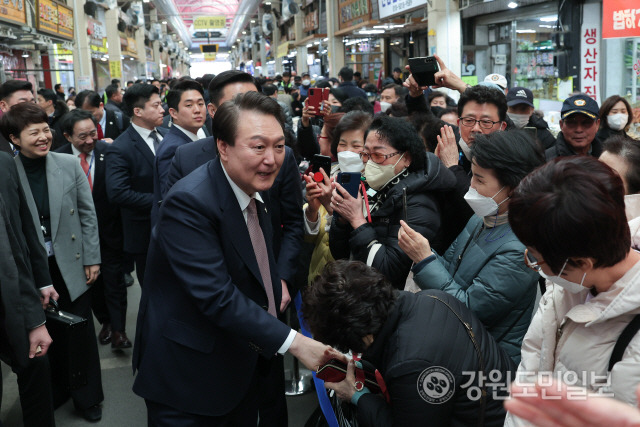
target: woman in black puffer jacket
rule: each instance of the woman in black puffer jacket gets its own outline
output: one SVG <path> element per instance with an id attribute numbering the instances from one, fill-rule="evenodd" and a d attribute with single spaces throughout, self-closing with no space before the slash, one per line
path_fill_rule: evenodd
<path id="1" fill-rule="evenodd" d="M 427 153 L 419 136 L 410 124 L 401 119 L 379 116 L 374 119 L 366 135 L 365 146 L 361 156 L 365 162 L 365 179 L 370 188 L 368 192 L 371 222 L 367 222 L 367 208 L 361 193 L 357 198 L 351 197 L 338 183 L 333 193 L 332 206 L 339 218 L 334 217 L 330 232 L 329 244 L 333 259 L 347 259 L 351 257 L 377 269 L 398 289 L 403 289 L 413 261 L 398 247 L 398 233 L 402 219 L 427 238 L 437 239 L 441 223 L 440 204 L 439 200 L 455 188 L 456 180 L 454 175 L 433 153 Z M 403 199 L 403 189 L 406 189 L 406 219 Z"/>

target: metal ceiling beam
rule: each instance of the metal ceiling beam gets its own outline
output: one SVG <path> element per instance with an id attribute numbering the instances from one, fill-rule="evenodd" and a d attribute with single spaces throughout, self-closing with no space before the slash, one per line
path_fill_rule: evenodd
<path id="1" fill-rule="evenodd" d="M 242 0 L 242 2 L 238 8 L 235 18 L 227 34 L 226 43 L 227 46 L 232 46 L 235 42 L 239 33 L 247 24 L 250 19 L 257 11 L 260 1 L 254 0 Z"/>
<path id="2" fill-rule="evenodd" d="M 175 32 L 187 47 L 191 47 L 192 41 L 189 33 L 173 0 L 155 0 L 154 5 L 160 15 L 170 23 Z"/>

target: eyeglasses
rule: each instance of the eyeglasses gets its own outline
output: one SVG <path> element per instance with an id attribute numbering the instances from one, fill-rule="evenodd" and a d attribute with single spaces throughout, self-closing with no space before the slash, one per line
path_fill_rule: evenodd
<path id="1" fill-rule="evenodd" d="M 471 117 L 463 117 L 459 119 L 463 125 L 467 127 L 474 127 L 476 123 L 479 123 L 479 126 L 484 129 L 490 129 L 498 123 L 501 123 L 501 121 L 494 121 L 487 119 L 485 119 L 477 120 Z"/>
<path id="2" fill-rule="evenodd" d="M 385 160 L 401 153 L 400 151 L 389 154 L 369 153 L 363 151 L 359 153 L 361 159 L 365 164 L 370 158 L 374 163 L 379 164 L 383 163 Z"/>
<path id="3" fill-rule="evenodd" d="M 525 263 L 528 267 L 537 272 L 540 272 L 541 268 L 541 265 L 545 264 L 545 261 L 539 261 L 532 255 L 528 252 L 528 249 L 525 249 L 524 255 Z"/>

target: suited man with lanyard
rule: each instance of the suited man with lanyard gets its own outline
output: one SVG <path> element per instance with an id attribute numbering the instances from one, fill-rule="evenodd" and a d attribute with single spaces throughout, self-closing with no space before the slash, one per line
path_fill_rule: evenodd
<path id="1" fill-rule="evenodd" d="M 166 97 L 167 103 L 172 121 L 172 125 L 169 130 L 156 154 L 154 173 L 154 202 L 152 210 L 152 227 L 155 223 L 160 203 L 168 190 L 167 177 L 176 149 L 181 146 L 200 139 L 197 135 L 198 131 L 203 125 L 205 121 L 206 111 L 203 88 L 199 83 L 193 80 L 183 80 L 174 85 Z"/>
<path id="2" fill-rule="evenodd" d="M 273 236 L 273 248 L 283 293 L 281 312 L 285 310 L 295 292 L 292 287 L 304 235 L 304 223 L 301 215 L 302 203 L 301 179 L 293 151 L 290 147 L 285 147 L 285 156 L 283 164 L 269 192 L 270 197 L 274 200 L 271 213 Z M 270 389 L 261 394 L 260 427 L 287 425 L 288 417 L 285 394 L 284 371 L 283 357 L 277 356 L 272 366 L 271 378 L 269 383 Z M 215 158 L 217 154 L 215 137 L 207 138 L 179 147 L 173 159 L 167 180 L 169 189 L 178 180 L 210 160 Z M 257 92 L 258 88 L 254 78 L 248 74 L 234 69 L 219 74 L 209 84 L 210 103 L 208 105 L 209 116 L 213 118 L 221 105 L 240 93 Z"/>
<path id="3" fill-rule="evenodd" d="M 107 315 L 107 324 L 103 323 L 103 327 L 108 326 L 112 331 L 111 347 L 115 350 L 119 350 L 132 347 L 125 331 L 127 296 L 126 288 L 122 271 L 123 251 L 122 225 L 120 210 L 116 205 L 109 203 L 107 196 L 105 175 L 106 169 L 105 154 L 109 144 L 98 139 L 96 123 L 95 119 L 88 111 L 77 109 L 68 113 L 62 122 L 61 129 L 68 143 L 56 151 L 62 153 L 70 154 L 77 158 L 81 165 L 90 185 L 97 216 L 100 241 L 100 249 L 102 262 L 100 275 L 92 287 L 92 300 L 99 299 L 105 300 Z"/>
<path id="4" fill-rule="evenodd" d="M 108 147 L 105 158 L 107 163 L 106 174 L 107 193 L 109 201 L 119 206 L 121 210 L 124 238 L 124 251 L 133 257 L 136 267 L 136 272 L 140 285 L 144 282 L 145 268 L 151 230 L 150 218 L 153 199 L 153 173 L 156 153 L 165 132 L 156 128 L 162 123 L 164 113 L 157 86 L 142 84 L 135 84 L 126 91 L 123 99 L 125 111 L 131 118 L 131 125 Z"/>
<path id="5" fill-rule="evenodd" d="M 27 81 L 17 80 L 8 80 L 0 86 L 0 110 L 4 113 L 8 111 L 12 106 L 22 102 L 35 102 L 35 98 L 33 92 L 33 88 L 31 83 Z M 5 152 L 15 157 L 18 153 L 17 148 L 0 133 L 0 151 Z"/>
<path id="6" fill-rule="evenodd" d="M 119 137 L 129 125 L 130 121 L 129 117 L 121 112 L 106 109 L 100 95 L 94 91 L 86 90 L 80 92 L 75 99 L 76 106 L 91 113 L 97 122 L 97 127 L 98 139 L 110 143 Z"/>
<path id="7" fill-rule="evenodd" d="M 270 200 L 267 190 L 271 187 L 284 159 L 284 118 L 276 101 L 254 92 L 248 92 L 221 106 L 213 120 L 220 155 L 177 183 L 164 200 L 149 248 L 150 269 L 142 290 L 132 367 L 138 371 L 133 389 L 147 404 L 149 426 L 191 426 L 256 425 L 258 418 L 258 396 L 263 387 L 264 377 L 275 354 L 289 351 L 311 369 L 335 357 L 343 358 L 335 350 L 295 332 L 276 318 L 280 308 L 281 295 L 271 243 Z"/>

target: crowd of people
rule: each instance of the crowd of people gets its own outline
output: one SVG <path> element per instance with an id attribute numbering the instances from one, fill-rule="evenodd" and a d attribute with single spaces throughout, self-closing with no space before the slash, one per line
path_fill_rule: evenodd
<path id="1" fill-rule="evenodd" d="M 347 366 L 344 379 L 326 385 L 364 426 L 413 425 L 428 419 L 432 425 L 523 425 L 524 420 L 549 422 L 565 409 L 576 426 L 581 415 L 567 388 L 581 390 L 586 400 L 602 399 L 590 409 L 595 414 L 620 405 L 601 396 L 634 405 L 640 378 L 640 299 L 634 294 L 640 274 L 640 143 L 627 134 L 634 118 L 629 101 L 616 94 L 599 103 L 579 92 L 564 100 L 557 135 L 545 122 L 528 87 L 509 87 L 505 77 L 493 74 L 476 86 L 469 86 L 439 59 L 434 87 L 419 87 L 409 67 L 373 84 L 346 66 L 335 77 L 312 80 L 308 73 L 257 78 L 238 69 L 201 77 L 130 82 L 113 81 L 102 93 L 86 89 L 65 99 L 63 87 L 34 91 L 30 82 L 11 80 L 0 85 L 0 252 L 0 288 L 3 316 L 0 356 L 17 374 L 25 426 L 55 426 L 54 410 L 71 398 L 79 415 L 92 422 L 101 420 L 103 393 L 98 345 L 110 345 L 115 352 L 132 351 L 135 394 L 145 399 L 149 426 L 287 425 L 283 355 L 288 352 L 314 371 L 334 358 Z M 49 335 L 44 312 L 54 301 L 64 311 L 102 324 L 99 333 L 88 327 L 71 350 Z M 126 336 L 127 286 L 133 285 L 133 272 L 142 288 L 135 339 Z M 66 378 L 68 351 L 81 352 L 86 382 L 70 387 Z M 375 368 L 381 393 L 360 381 L 364 363 Z M 303 335 L 287 311 L 298 311 L 313 338 Z M 547 412 L 541 412 L 547 392 L 559 398 Z M 312 102 L 316 88 L 327 94 L 320 103 Z M 638 413 L 626 409 L 618 414 L 637 421 Z M 539 380 L 548 376 L 556 394 Z M 457 101 L 441 88 L 458 92 Z"/>

